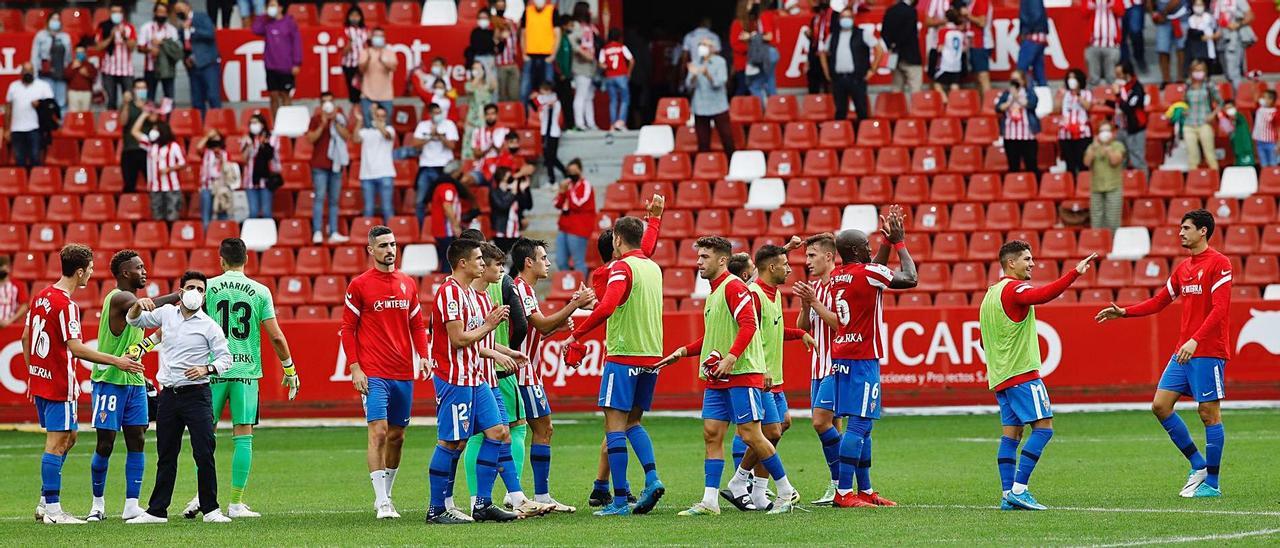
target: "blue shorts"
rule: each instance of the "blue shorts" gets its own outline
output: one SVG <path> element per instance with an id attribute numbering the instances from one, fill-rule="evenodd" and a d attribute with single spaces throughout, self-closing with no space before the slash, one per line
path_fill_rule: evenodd
<path id="1" fill-rule="evenodd" d="M 506 408 L 505 403 L 500 390 L 497 386 L 492 386 L 491 390 L 493 394 L 499 418 L 502 424 L 508 424 L 510 421 L 510 416 Z"/>
<path id="2" fill-rule="evenodd" d="M 35 395 L 34 400 L 40 426 L 50 432 L 78 431 L 77 416 L 77 403 L 73 401 L 51 401 Z"/>
<path id="3" fill-rule="evenodd" d="M 119 385 L 103 382 L 92 382 L 93 411 L 92 424 L 94 428 L 115 431 L 121 431 L 123 426 L 147 426 L 149 422 L 146 387 L 139 385 Z"/>
<path id="4" fill-rule="evenodd" d="M 438 429 L 438 439 L 442 441 L 460 441 L 500 424 L 506 424 L 493 389 L 487 383 L 474 387 L 453 385 L 434 376 L 433 380 L 436 394 Z"/>
<path id="5" fill-rule="evenodd" d="M 543 386 L 539 385 L 532 385 L 528 386 L 519 386 L 518 390 L 526 412 L 526 417 L 530 419 L 540 418 L 546 416 L 550 416 L 552 412 Z"/>
<path id="6" fill-rule="evenodd" d="M 1036 379 L 1018 384 L 996 392 L 996 398 L 1001 412 L 1001 424 L 1005 426 L 1023 426 L 1042 419 L 1052 418 L 1051 406 L 1047 390 L 1041 379 Z"/>
<path id="7" fill-rule="evenodd" d="M 371 422 L 379 420 L 386 420 L 390 426 L 408 427 L 413 397 L 413 381 L 407 380 L 396 380 L 374 377 L 368 377 L 368 393 L 362 398 L 365 409 L 366 421 Z"/>
<path id="8" fill-rule="evenodd" d="M 1180 20 L 1183 31 L 1183 36 L 1174 39 L 1173 27 L 1171 22 L 1167 22 L 1162 24 L 1155 24 L 1156 46 L 1157 53 L 1172 53 L 1175 49 L 1180 51 L 1185 48 L 1186 38 L 1187 20 L 1184 18 Z M 1169 2 L 1157 2 L 1157 9 L 1163 9 Z"/>
<path id="9" fill-rule="evenodd" d="M 989 72 L 990 66 L 991 50 L 988 48 L 978 48 L 974 47 L 969 49 L 970 70 L 973 72 Z"/>
<path id="10" fill-rule="evenodd" d="M 878 360 L 841 360 L 832 360 L 835 380 L 835 414 L 842 417 L 855 416 L 879 420 L 881 412 L 880 364 Z"/>
<path id="11" fill-rule="evenodd" d="M 760 389 L 752 387 L 732 387 L 719 389 L 704 389 L 704 395 L 702 416 L 703 420 L 714 420 L 742 424 L 763 420 L 765 415 L 764 405 Z"/>
<path id="12" fill-rule="evenodd" d="M 628 411 L 638 408 L 644 411 L 650 410 L 658 374 L 647 368 L 629 366 L 606 360 L 598 400 L 599 407 Z"/>
<path id="13" fill-rule="evenodd" d="M 1223 386 L 1223 372 L 1226 360 L 1205 357 L 1199 358 L 1193 357 L 1184 365 L 1171 358 L 1158 383 L 1158 389 L 1172 391 L 1190 396 L 1198 402 L 1216 401 L 1226 398 Z"/>
<path id="14" fill-rule="evenodd" d="M 265 0 L 238 0 L 237 3 L 239 7 L 241 17 L 248 18 L 252 15 L 265 14 Z M 254 10 L 250 13 L 250 6 Z"/>
<path id="15" fill-rule="evenodd" d="M 835 375 L 828 375 L 821 379 L 813 379 L 811 382 L 811 408 L 816 409 L 823 409 L 834 412 L 835 408 Z"/>
<path id="16" fill-rule="evenodd" d="M 764 391 L 762 394 L 762 401 L 764 412 L 762 423 L 766 425 L 773 424 L 783 423 L 786 415 L 789 410 L 788 405 L 783 392 Z"/>

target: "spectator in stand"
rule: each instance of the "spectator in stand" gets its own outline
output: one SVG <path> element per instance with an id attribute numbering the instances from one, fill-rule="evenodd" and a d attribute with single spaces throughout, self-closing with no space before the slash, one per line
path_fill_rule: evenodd
<path id="1" fill-rule="evenodd" d="M 166 78 L 161 78 L 157 65 L 163 42 L 170 39 L 177 39 L 178 35 L 176 27 L 169 23 L 169 6 L 165 3 L 156 3 L 153 9 L 153 20 L 143 25 L 139 32 L 138 49 L 144 56 L 144 73 L 143 77 L 148 89 L 148 96 L 152 102 L 159 104 L 161 97 L 176 99 L 174 95 L 174 81 L 172 77 Z M 163 94 L 158 90 L 163 87 Z"/>
<path id="2" fill-rule="evenodd" d="M 592 23 L 590 10 L 586 2 L 577 2 L 574 7 L 569 39 L 573 51 L 571 70 L 575 92 L 573 101 L 574 129 L 581 131 L 598 129 L 595 117 L 595 108 L 594 104 L 595 94 L 594 80 L 597 74 L 598 66 L 595 42 L 597 38 L 597 33 Z"/>
<path id="3" fill-rule="evenodd" d="M 1187 148 L 1188 168 L 1198 170 L 1202 157 L 1211 170 L 1217 171 L 1219 167 L 1215 151 L 1214 140 L 1215 134 L 1213 125 L 1222 102 L 1217 90 L 1208 80 L 1208 65 L 1202 60 L 1196 60 L 1190 64 L 1190 78 L 1186 85 L 1183 101 L 1188 105 L 1183 120 L 1183 140 Z"/>
<path id="4" fill-rule="evenodd" d="M 923 85 L 923 68 L 919 42 L 918 15 L 916 8 L 912 6 L 912 0 L 899 0 L 885 11 L 882 21 L 881 36 L 890 55 L 896 56 L 896 63 L 890 64 L 894 88 L 901 92 L 919 92 Z M 827 42 L 823 42 L 816 47 L 826 50 Z M 817 69 L 821 72 L 820 61 L 810 61 L 818 64 Z"/>
<path id="5" fill-rule="evenodd" d="M 67 112 L 81 112 L 90 111 L 92 107 L 92 90 L 98 76 L 98 69 L 88 61 L 86 45 L 82 39 L 82 44 L 77 47 L 71 64 L 67 69 L 66 75 L 67 95 Z M 91 39 L 87 42 L 92 43 Z"/>
<path id="6" fill-rule="evenodd" d="M 1218 60 L 1216 41 L 1220 35 L 1217 21 L 1208 9 L 1208 2 L 1204 0 L 1192 0 L 1191 5 L 1191 15 L 1186 18 L 1186 44 L 1183 69 L 1184 73 L 1188 72 L 1189 64 L 1193 63 L 1198 60 L 1203 62 L 1206 66 L 1213 66 Z"/>
<path id="7" fill-rule="evenodd" d="M 484 73 L 495 79 L 496 87 L 496 49 L 498 45 L 498 40 L 492 22 L 490 14 L 483 10 L 477 14 L 476 27 L 470 32 L 469 43 L 466 53 L 468 58 L 482 64 L 485 69 Z"/>
<path id="8" fill-rule="evenodd" d="M 807 82 L 809 94 L 825 93 L 830 91 L 830 82 L 821 69 L 819 58 L 822 51 L 826 48 L 833 19 L 835 15 L 828 0 L 810 0 L 812 14 L 809 23 L 801 30 L 809 40 L 809 46 L 807 56 Z M 912 26 L 912 32 L 916 31 L 913 21 Z M 908 0 L 901 0 L 904 4 Z"/>
<path id="9" fill-rule="evenodd" d="M 1120 49 L 1122 28 L 1122 19 L 1125 10 L 1122 0 L 1083 0 L 1082 5 L 1086 19 L 1091 23 L 1090 38 L 1085 51 L 1086 64 L 1088 69 L 1088 83 L 1092 86 L 1100 85 L 1113 74 L 1116 64 L 1120 61 L 1121 55 Z"/>
<path id="10" fill-rule="evenodd" d="M 470 158 L 479 161 L 499 155 L 506 137 L 509 133 L 509 129 L 498 124 L 498 108 L 496 104 L 489 103 L 484 105 L 481 123 L 472 130 L 470 141 L 469 153 Z M 481 177 L 477 177 L 477 183 L 484 184 Z"/>
<path id="11" fill-rule="evenodd" d="M 147 180 L 150 197 L 150 205 L 153 219 L 173 222 L 179 219 L 182 208 L 183 196 L 178 173 L 187 166 L 185 154 L 180 143 L 176 140 L 171 128 L 158 109 L 153 108 L 137 119 L 131 129 L 133 136 L 147 151 Z M 148 121 L 152 128 L 144 134 L 143 127 Z"/>
<path id="12" fill-rule="evenodd" d="M 483 63 L 476 59 L 471 65 L 471 78 L 465 85 L 469 107 L 464 125 L 465 131 L 464 140 L 474 146 L 463 149 L 463 158 L 468 159 L 478 159 L 476 143 L 481 145 L 482 151 L 486 151 L 502 141 L 492 141 L 497 119 L 497 107 L 493 103 L 496 92 L 496 83 Z M 477 136 L 487 129 L 491 133 L 487 137 Z M 493 108 L 492 124 L 490 120 L 490 107 Z"/>
<path id="13" fill-rule="evenodd" d="M 1026 76 L 1026 85 L 1047 86 L 1047 76 L 1045 72 L 1044 53 L 1047 46 L 1049 29 L 1047 11 L 1044 4 L 1044 0 L 1019 0 L 1019 37 L 1020 43 L 1016 68 Z"/>
<path id="14" fill-rule="evenodd" d="M 393 81 L 395 71 L 398 66 L 396 54 L 388 47 L 384 28 L 372 28 L 368 47 L 360 52 L 358 64 L 360 72 L 362 96 L 360 100 L 362 116 L 365 122 L 365 127 L 369 127 L 373 120 L 371 108 L 375 103 L 390 113 L 393 107 L 392 102 L 395 96 Z"/>
<path id="15" fill-rule="evenodd" d="M 964 57 L 968 40 L 964 26 L 967 20 L 959 9 L 953 8 L 946 11 L 947 24 L 938 33 L 939 42 L 934 50 L 938 52 L 936 64 L 931 75 L 933 82 L 933 89 L 944 96 L 947 92 L 959 89 L 959 85 L 965 75 L 966 66 Z"/>
<path id="16" fill-rule="evenodd" d="M 1255 113 L 1255 118 L 1253 130 L 1253 138 L 1257 147 L 1257 163 L 1262 168 L 1280 165 L 1280 161 L 1277 160 L 1276 147 L 1277 125 L 1280 121 L 1276 116 L 1277 109 L 1275 104 L 1276 98 L 1276 91 L 1268 89 L 1262 92 L 1258 100 L 1258 107 Z"/>
<path id="17" fill-rule="evenodd" d="M 271 134 L 264 117 L 260 114 L 253 114 L 250 119 L 248 126 L 249 135 L 242 141 L 242 155 L 247 163 L 243 173 L 243 186 L 246 191 L 250 218 L 273 218 L 273 193 L 277 185 L 281 183 L 281 164 L 279 156 L 280 138 Z M 313 156 L 320 153 L 313 151 Z"/>
<path id="18" fill-rule="evenodd" d="M 489 195 L 491 216 L 490 227 L 494 236 L 493 241 L 499 248 L 509 251 L 516 240 L 522 236 L 528 225 L 523 213 L 533 208 L 532 196 L 530 192 L 531 178 L 527 176 L 518 178 L 506 167 L 498 167 L 493 174 L 494 183 Z"/>
<path id="19" fill-rule="evenodd" d="M 694 117 L 699 152 L 709 152 L 711 148 L 710 138 L 711 126 L 713 122 L 720 137 L 725 154 L 731 156 L 735 148 L 732 126 L 729 115 L 729 104 L 726 86 L 728 82 L 727 64 L 713 47 L 713 41 L 705 39 L 697 47 L 693 56 L 686 69 L 686 85 L 693 90 L 691 104 L 691 111 Z"/>
<path id="20" fill-rule="evenodd" d="M 145 82 L 139 79 L 133 82 L 133 88 L 124 92 L 124 101 L 120 107 L 118 118 L 122 132 L 121 165 L 123 181 L 123 192 L 132 193 L 137 191 L 137 182 L 140 177 L 145 177 L 147 168 L 147 152 L 134 137 L 132 128 L 139 117 L 144 118 L 145 110 L 148 105 L 147 100 L 147 90 Z M 149 131 L 149 127 L 142 128 Z"/>
<path id="21" fill-rule="evenodd" d="M 446 85 L 443 80 L 437 80 L 432 91 L 431 103 L 439 107 L 444 116 L 452 120 L 451 109 L 453 102 L 451 98 L 456 96 L 456 94 L 452 94 Z"/>
<path id="22" fill-rule="evenodd" d="M 67 89 L 66 72 L 72 61 L 73 49 L 70 35 L 63 30 L 60 13 L 55 10 L 48 16 L 45 28 L 38 31 L 32 41 L 31 62 L 37 70 L 40 79 L 49 85 L 53 91 L 55 99 L 61 111 L 67 111 L 66 96 Z"/>
<path id="23" fill-rule="evenodd" d="M 999 117 L 999 124 L 1009 172 L 1030 172 L 1035 174 L 1038 180 L 1039 171 L 1037 159 L 1038 144 L 1035 137 L 1041 129 L 1039 120 L 1035 113 L 1038 102 L 1034 90 L 1029 89 L 1021 71 L 1011 71 L 1009 79 L 1009 87 L 997 99 L 995 109 Z"/>
<path id="24" fill-rule="evenodd" d="M 201 216 L 202 222 L 206 229 L 211 219 L 225 220 L 229 218 L 231 201 L 230 196 L 231 191 L 240 187 L 240 181 L 236 179 L 234 189 L 227 184 L 228 178 L 241 176 L 239 170 L 233 167 L 234 163 L 230 159 L 224 137 L 215 129 L 209 129 L 207 133 L 198 139 L 195 144 L 196 152 L 202 156 L 199 175 Z"/>
<path id="25" fill-rule="evenodd" d="M 326 91 L 321 94 L 320 108 L 313 114 L 305 137 L 313 144 L 313 152 L 310 162 L 312 180 L 315 193 L 313 204 L 313 244 L 324 243 L 324 219 L 325 203 L 327 197 L 329 214 L 328 233 L 330 243 L 345 243 L 349 238 L 339 233 L 339 203 L 344 170 L 350 162 L 349 151 L 346 141 L 351 138 L 348 129 L 349 124 L 344 114 L 338 109 L 331 92 Z"/>
<path id="26" fill-rule="evenodd" d="M 295 88 L 295 78 L 299 74 L 302 61 L 302 50 L 300 34 L 296 22 L 292 16 L 285 13 L 279 0 L 267 0 L 265 14 L 257 15 L 252 22 L 252 29 L 255 34 L 264 37 L 264 50 L 263 57 L 266 74 L 267 89 L 270 95 L 271 113 L 273 117 L 280 106 L 287 106 L 291 104 L 290 92 Z M 247 0 L 241 0 L 242 18 L 246 13 Z"/>
<path id="27" fill-rule="evenodd" d="M 239 10 L 242 22 L 242 27 L 250 27 L 252 21 L 257 17 L 265 13 L 272 17 L 276 17 L 270 14 L 270 1 L 258 0 L 237 0 Z M 283 11 L 283 6 L 277 1 L 277 8 Z"/>
<path id="28" fill-rule="evenodd" d="M 990 0 L 972 0 L 971 3 L 958 8 L 969 24 L 970 43 L 969 56 L 969 70 L 977 79 L 980 94 L 984 96 L 987 91 L 991 89 L 990 78 L 990 62 L 995 41 L 992 25 L 994 14 L 994 3 Z"/>
<path id="29" fill-rule="evenodd" d="M 520 95 L 521 78 L 520 51 L 520 37 L 519 22 L 507 19 L 505 15 L 507 7 L 506 0 L 494 0 L 490 5 L 489 13 L 496 39 L 495 60 L 499 101 L 525 101 Z"/>
<path id="30" fill-rule="evenodd" d="M 1111 123 L 1103 122 L 1099 126 L 1096 140 L 1089 145 L 1084 154 L 1083 162 L 1088 165 L 1091 176 L 1090 218 L 1092 228 L 1104 228 L 1113 232 L 1120 227 L 1123 204 L 1123 177 L 1126 153 L 1124 144 L 1115 139 Z"/>
<path id="31" fill-rule="evenodd" d="M 715 51 L 722 51 L 722 47 L 719 36 L 711 29 L 712 25 L 712 19 L 704 15 L 699 20 L 698 26 L 684 35 L 680 48 L 680 55 L 677 61 L 682 64 L 686 64 L 695 58 L 698 46 L 705 40 L 710 40 Z"/>
<path id="32" fill-rule="evenodd" d="M 1147 5 L 1151 3 L 1143 0 L 1122 0 L 1125 12 L 1122 19 L 1121 44 L 1121 62 L 1128 61 L 1144 73 L 1147 69 L 1147 64 L 1145 56 L 1145 42 L 1144 31 Z"/>
<path id="33" fill-rule="evenodd" d="M 827 50 L 821 59 L 824 71 L 832 83 L 835 106 L 835 119 L 842 120 L 847 118 L 849 101 L 853 102 L 858 120 L 869 118 L 871 114 L 867 90 L 868 82 L 885 54 L 870 30 L 855 27 L 853 7 L 846 7 L 839 15 L 838 25 L 833 27 Z"/>
<path id="34" fill-rule="evenodd" d="M 1162 81 L 1162 85 L 1173 81 L 1171 77 L 1170 69 L 1171 53 L 1176 53 L 1176 64 L 1182 77 L 1186 79 L 1186 70 L 1184 49 L 1187 41 L 1186 32 L 1186 20 L 1188 13 L 1188 8 L 1183 0 L 1156 0 L 1147 2 L 1156 31 L 1156 48 Z M 1175 23 L 1178 27 L 1176 32 L 1174 28 Z"/>
<path id="35" fill-rule="evenodd" d="M 410 145 L 422 148 L 419 158 L 419 169 L 417 173 L 415 185 L 416 191 L 416 212 L 418 223 L 422 223 L 426 216 L 426 204 L 437 181 L 445 175 L 444 168 L 454 160 L 453 152 L 459 140 L 459 136 L 456 125 L 446 118 L 439 104 L 431 103 L 428 107 L 428 117 L 418 123 L 410 140 Z M 445 260 L 440 263 L 444 266 L 449 261 Z"/>
<path id="36" fill-rule="evenodd" d="M 1128 155 L 1128 168 L 1147 172 L 1147 164 L 1145 156 L 1147 120 L 1145 90 L 1138 79 L 1132 62 L 1122 61 L 1115 69 L 1116 80 L 1112 88 L 1116 100 L 1107 99 L 1106 104 L 1117 111 L 1114 118 L 1119 140 L 1124 146 Z"/>
<path id="37" fill-rule="evenodd" d="M 520 88 L 520 101 L 528 102 L 532 92 L 543 81 L 552 80 L 554 75 L 550 57 L 554 54 L 561 37 L 560 31 L 555 25 L 556 5 L 546 0 L 534 0 L 525 6 L 520 48 L 525 53 Z"/>
<path id="38" fill-rule="evenodd" d="M 552 58 L 553 75 L 556 91 L 561 103 L 567 107 L 568 119 L 573 122 L 575 114 L 573 109 L 576 103 L 576 96 L 574 92 L 573 65 L 575 54 L 574 42 L 570 36 L 575 24 L 573 18 L 567 15 L 557 15 L 557 22 L 560 33 L 557 42 L 556 52 Z"/>
<path id="39" fill-rule="evenodd" d="M 206 0 L 207 14 L 215 25 L 220 29 L 230 28 L 232 14 L 236 3 L 235 0 Z"/>
<path id="40" fill-rule="evenodd" d="M 21 79 L 12 82 L 7 90 L 8 116 L 4 117 L 8 124 L 4 140 L 11 143 L 13 157 L 17 165 L 26 168 L 42 165 L 43 141 L 40 130 L 40 121 L 37 107 L 42 100 L 54 98 L 53 90 L 47 82 L 36 79 L 32 63 L 28 62 L 21 65 Z"/>
<path id="41" fill-rule="evenodd" d="M 416 96 L 426 104 L 433 102 L 437 82 L 442 82 L 448 92 L 452 90 L 452 82 L 448 74 L 446 60 L 442 57 L 435 57 L 429 67 L 420 64 L 411 71 L 406 81 L 406 90 L 408 94 Z"/>
<path id="42" fill-rule="evenodd" d="M 1245 44 L 1246 40 L 1258 41 L 1256 35 L 1246 36 L 1253 33 L 1249 26 L 1255 17 L 1247 0 L 1219 0 L 1213 4 L 1214 17 L 1220 28 L 1218 45 L 1224 75 L 1234 88 L 1238 86 L 1247 72 L 1245 50 L 1252 42 Z"/>
<path id="43" fill-rule="evenodd" d="M 592 185 L 582 177 L 582 162 L 575 158 L 567 164 L 567 178 L 560 183 L 554 204 L 560 212 L 560 218 L 558 222 L 559 233 L 556 240 L 557 258 L 557 265 L 560 271 L 569 271 L 571 257 L 573 268 L 587 275 L 586 252 L 587 243 L 594 230 L 598 219 L 596 202 Z"/>
<path id="44" fill-rule="evenodd" d="M 736 17 L 730 28 L 730 42 L 732 47 L 735 72 L 735 95 L 755 95 L 763 100 L 769 96 L 776 94 L 776 80 L 774 69 L 778 59 L 778 51 L 772 44 L 779 37 L 776 13 L 771 10 L 765 10 L 761 0 L 739 0 Z"/>
<path id="45" fill-rule="evenodd" d="M 0 328 L 7 327 L 23 320 L 28 309 L 28 300 L 27 291 L 24 283 L 14 281 L 11 276 L 11 258 L 7 255 L 0 255 Z"/>
<path id="46" fill-rule="evenodd" d="M 464 198 L 474 204 L 474 199 L 465 185 L 459 183 L 455 177 L 457 162 L 451 162 L 439 170 L 441 174 L 423 194 L 424 198 L 418 201 L 420 225 L 423 217 L 422 208 L 426 196 L 430 196 L 431 210 L 431 223 L 430 228 L 436 248 L 440 273 L 448 275 L 452 272 L 450 263 L 447 259 L 447 252 L 450 245 L 463 229 L 462 201 Z"/>
<path id="47" fill-rule="evenodd" d="M 927 71 L 932 79 L 937 67 L 939 53 L 938 49 L 940 32 L 947 23 L 946 13 L 952 6 L 952 0 L 918 0 L 919 16 L 926 31 L 925 42 L 926 51 Z"/>
<path id="48" fill-rule="evenodd" d="M 519 138 L 516 133 L 508 133 L 503 140 L 501 152 L 494 156 L 481 161 L 479 171 L 472 175 L 479 181 L 493 181 L 497 168 L 507 168 L 511 173 L 513 179 L 522 180 L 530 179 L 534 173 L 535 167 L 524 160 L 520 155 Z"/>
<path id="49" fill-rule="evenodd" d="M 1055 111 L 1059 113 L 1059 130 L 1058 134 L 1060 153 L 1068 171 L 1075 175 L 1088 168 L 1084 160 L 1084 152 L 1092 140 L 1092 133 L 1088 112 L 1093 102 L 1092 92 L 1085 86 L 1085 73 L 1078 68 L 1069 68 L 1064 83 L 1064 88 L 1057 100 Z"/>
<path id="50" fill-rule="evenodd" d="M 375 202 L 380 199 L 383 224 L 389 224 L 394 212 L 392 201 L 396 171 L 393 158 L 393 151 L 396 141 L 396 134 L 394 128 L 388 124 L 389 110 L 380 104 L 373 106 L 374 118 L 370 124 L 365 124 L 361 114 L 357 113 L 357 126 L 362 127 L 353 134 L 354 142 L 361 145 L 360 153 L 361 161 L 359 173 L 364 201 L 363 213 L 365 217 L 373 217 L 375 212 Z"/>
<path id="51" fill-rule="evenodd" d="M 537 111 L 540 133 L 542 139 L 543 163 L 548 179 L 548 184 L 554 184 L 557 180 L 555 175 L 557 168 L 561 174 L 566 173 L 565 167 L 560 161 L 558 155 L 558 146 L 562 131 L 561 123 L 562 115 L 561 103 L 550 82 L 545 81 L 540 85 L 538 94 L 534 95 L 533 102 L 534 106 Z"/>
<path id="52" fill-rule="evenodd" d="M 599 62 L 603 70 L 604 86 L 609 96 L 610 128 L 621 131 L 626 130 L 630 99 L 630 77 L 635 61 L 630 51 L 622 42 L 622 30 L 615 28 L 609 31 L 609 40 L 600 51 Z"/>
<path id="53" fill-rule="evenodd" d="M 366 28 L 363 13 L 359 6 L 353 3 L 347 11 L 346 22 L 342 35 L 338 40 L 339 53 L 341 54 L 341 65 L 348 92 L 348 99 L 351 104 L 360 104 L 361 96 L 359 73 L 359 60 L 369 41 L 369 30 Z"/>
<path id="54" fill-rule="evenodd" d="M 137 34 L 135 28 L 126 21 L 123 5 L 118 1 L 111 5 L 109 19 L 99 25 L 96 38 L 95 49 L 104 52 L 99 62 L 102 69 L 102 82 L 107 98 L 107 108 L 113 110 L 117 108 L 119 95 L 129 91 L 133 87 L 134 71 L 132 56 L 134 50 L 137 46 Z"/>
<path id="55" fill-rule="evenodd" d="M 185 63 L 188 73 L 193 107 L 199 110 L 202 116 L 210 109 L 222 109 L 221 66 L 215 30 L 212 19 L 205 13 L 193 12 L 188 0 L 178 0 L 173 4 L 174 14 L 179 23 L 179 37 L 184 45 Z"/>

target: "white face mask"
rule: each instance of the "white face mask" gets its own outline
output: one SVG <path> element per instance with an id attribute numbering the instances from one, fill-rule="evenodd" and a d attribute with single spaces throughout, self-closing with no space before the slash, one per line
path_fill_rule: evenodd
<path id="1" fill-rule="evenodd" d="M 255 122 L 249 124 L 249 130 L 250 134 L 254 135 L 258 135 L 262 132 L 263 128 L 262 124 Z"/>
<path id="2" fill-rule="evenodd" d="M 1073 90 L 1079 90 L 1079 81 L 1075 78 L 1069 78 L 1067 81 L 1067 85 L 1068 89 Z"/>
<path id="3" fill-rule="evenodd" d="M 333 113 L 336 109 L 336 106 L 330 101 L 326 101 L 322 103 L 322 111 L 327 114 Z"/>
<path id="4" fill-rule="evenodd" d="M 854 24 L 854 20 L 849 18 L 842 18 L 840 21 L 840 25 L 842 29 L 848 30 L 853 28 Z"/>
<path id="5" fill-rule="evenodd" d="M 386 41 L 385 37 L 381 36 L 375 36 L 371 38 L 371 45 L 376 48 L 381 48 L 386 45 Z"/>
<path id="6" fill-rule="evenodd" d="M 266 14 L 270 17 L 274 18 L 279 15 L 279 6 L 268 6 L 266 10 Z"/>
<path id="7" fill-rule="evenodd" d="M 1110 142 L 1113 136 L 1112 132 L 1108 130 L 1098 132 L 1098 138 L 1100 142 L 1105 143 Z"/>
<path id="8" fill-rule="evenodd" d="M 546 4 L 546 0 L 534 0 L 534 4 L 538 9 L 542 9 Z"/>
<path id="9" fill-rule="evenodd" d="M 710 55 L 711 51 L 709 46 L 704 45 L 700 45 L 697 47 L 697 51 L 699 58 L 706 58 Z"/>
<path id="10" fill-rule="evenodd" d="M 444 68 L 437 66 L 433 66 L 431 69 L 431 74 L 437 77 L 442 76 L 444 72 Z"/>
<path id="11" fill-rule="evenodd" d="M 445 89 L 438 88 L 433 91 L 434 98 L 435 97 L 444 97 L 446 93 Z"/>
<path id="12" fill-rule="evenodd" d="M 153 142 L 158 141 L 160 136 L 160 132 L 156 129 L 151 129 L 148 134 L 148 139 Z"/>
<path id="13" fill-rule="evenodd" d="M 203 306 L 203 295 L 200 291 L 194 290 L 185 290 L 182 295 L 182 303 L 183 307 L 190 311 L 197 311 Z"/>
<path id="14" fill-rule="evenodd" d="M 1238 111 L 1233 107 L 1228 107 L 1230 108 L 1225 109 L 1226 114 L 1231 117 L 1235 117 Z"/>
<path id="15" fill-rule="evenodd" d="M 1205 7 L 1200 5 L 1196 5 L 1198 6 L 1193 6 L 1192 10 L 1194 14 L 1199 15 L 1203 14 L 1205 11 Z"/>
<path id="16" fill-rule="evenodd" d="M 1268 107 L 1271 106 L 1271 100 L 1267 98 L 1263 97 L 1258 100 L 1260 106 Z"/>
<path id="17" fill-rule="evenodd" d="M 123 22 L 124 18 L 123 13 L 112 13 L 110 17 L 111 21 L 115 24 L 119 24 Z"/>
<path id="18" fill-rule="evenodd" d="M 1203 71 L 1196 71 L 1192 73 L 1192 78 L 1198 81 L 1206 79 L 1206 73 Z"/>
<path id="19" fill-rule="evenodd" d="M 434 124 L 440 124 L 444 122 L 446 117 L 442 114 L 437 114 L 432 117 Z"/>
<path id="20" fill-rule="evenodd" d="M 145 101 L 147 98 L 147 93 L 146 89 L 138 89 L 133 91 L 138 100 Z"/>
<path id="21" fill-rule="evenodd" d="M 477 22 L 478 27 L 482 29 L 486 29 L 490 28 L 490 20 L 486 18 L 484 19 L 479 19 Z"/>

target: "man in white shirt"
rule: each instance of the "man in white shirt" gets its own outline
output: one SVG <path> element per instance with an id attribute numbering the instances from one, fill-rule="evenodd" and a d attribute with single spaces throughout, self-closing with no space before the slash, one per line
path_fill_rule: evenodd
<path id="1" fill-rule="evenodd" d="M 144 328 L 160 328 L 164 334 L 156 379 L 163 388 L 159 394 L 156 418 L 157 469 L 155 483 L 146 513 L 130 520 L 129 524 L 165 523 L 176 478 L 177 460 L 181 448 L 184 429 L 190 431 L 192 452 L 196 463 L 200 508 L 205 523 L 223 523 L 232 521 L 219 510 L 214 452 L 215 443 L 209 375 L 228 372 L 232 365 L 232 358 L 222 328 L 203 311 L 206 277 L 203 273 L 190 271 L 183 275 L 180 282 L 182 297 L 181 304 L 156 307 L 150 299 L 138 299 L 125 318 L 129 325 Z"/>
<path id="2" fill-rule="evenodd" d="M 372 121 L 370 127 L 364 127 L 363 115 L 358 110 L 355 114 L 357 127 L 362 127 L 353 136 L 354 142 L 361 145 L 361 160 L 359 173 L 364 199 L 364 217 L 374 217 L 376 198 L 381 197 L 381 208 L 384 224 L 389 224 L 394 212 L 392 201 L 395 172 L 393 153 L 396 137 L 394 128 L 387 125 L 388 111 L 382 104 L 372 104 Z"/>
<path id="3" fill-rule="evenodd" d="M 40 126 L 37 106 L 41 100 L 54 98 L 53 90 L 45 81 L 37 79 L 32 66 L 29 62 L 22 65 L 20 80 L 12 82 L 7 92 L 6 101 L 9 105 L 8 125 L 5 134 L 12 143 L 13 156 L 17 165 L 28 168 L 42 164 L 42 144 L 39 130 Z"/>
<path id="4" fill-rule="evenodd" d="M 411 146 L 422 146 L 419 161 L 419 169 L 416 179 L 416 212 L 420 223 L 425 216 L 425 205 L 431 194 L 434 183 L 442 177 L 445 166 L 454 159 L 453 151 L 460 139 L 456 124 L 446 118 L 440 105 L 432 102 L 428 108 L 429 118 L 420 122 L 416 127 L 410 141 Z"/>

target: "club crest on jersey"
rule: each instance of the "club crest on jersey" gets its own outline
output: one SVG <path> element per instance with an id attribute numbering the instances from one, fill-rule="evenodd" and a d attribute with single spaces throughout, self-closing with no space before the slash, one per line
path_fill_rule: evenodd
<path id="1" fill-rule="evenodd" d="M 471 316 L 473 317 L 468 318 L 467 325 L 467 330 L 473 330 L 479 328 L 483 323 L 483 319 L 475 316 Z"/>

